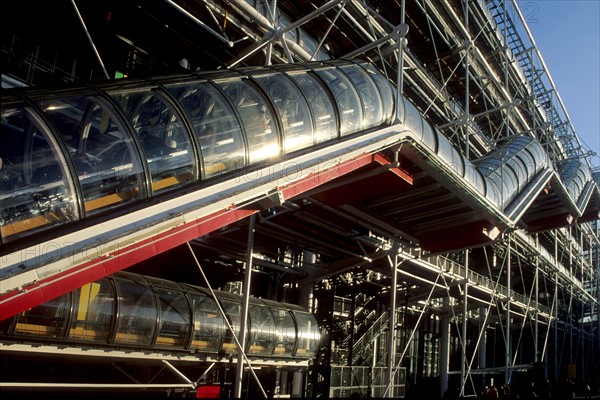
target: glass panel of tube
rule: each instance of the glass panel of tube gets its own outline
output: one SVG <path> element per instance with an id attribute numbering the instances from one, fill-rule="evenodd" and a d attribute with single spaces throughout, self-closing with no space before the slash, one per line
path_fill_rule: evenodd
<path id="1" fill-rule="evenodd" d="M 14 335 L 19 335 L 34 336 L 48 338 L 63 338 L 71 308 L 71 294 L 69 293 L 59 297 L 23 312 L 18 315 L 14 331 Z"/>
<path id="2" fill-rule="evenodd" d="M 282 304 L 267 300 L 263 300 L 263 302 L 270 306 L 273 316 L 275 324 L 275 344 L 273 354 L 274 356 L 283 357 L 292 357 L 296 341 L 296 326 L 290 310 L 285 308 L 280 308 Z"/>
<path id="3" fill-rule="evenodd" d="M 186 297 L 183 292 L 169 290 L 161 288 L 155 288 L 155 292 L 159 303 L 159 329 L 155 345 L 163 347 L 185 347 L 188 343 L 191 325 L 190 320 L 191 314 L 189 304 Z"/>
<path id="4" fill-rule="evenodd" d="M 194 152 L 189 135 L 183 124 L 181 119 L 170 104 L 156 91 L 149 90 L 120 93 L 111 95 L 115 100 L 126 112 L 139 138 L 152 179 L 152 192 L 154 193 L 180 186 L 196 179 L 196 173 Z"/>
<path id="5" fill-rule="evenodd" d="M 256 79 L 269 95 L 275 106 L 281 120 L 283 131 L 284 152 L 286 153 L 307 147 L 313 144 L 313 127 L 312 120 L 308 105 L 304 97 L 296 85 L 288 78 L 282 74 L 258 77 Z"/>
<path id="6" fill-rule="evenodd" d="M 199 351 L 218 352 L 224 339 L 226 330 L 226 325 L 223 318 L 220 313 L 216 304 L 213 299 L 202 293 L 189 290 L 189 296 L 193 312 L 193 320 L 194 330 L 192 338 L 191 348 L 199 349 Z"/>
<path id="7" fill-rule="evenodd" d="M 80 96 L 42 102 L 41 107 L 56 126 L 74 162 L 75 167 L 84 196 L 86 214 L 89 215 L 103 211 L 143 197 L 143 169 L 134 143 L 128 132 L 105 103 L 93 97 Z"/>
<path id="8" fill-rule="evenodd" d="M 73 340 L 90 341 L 102 343 L 107 343 L 113 316 L 116 310 L 115 304 L 115 295 L 113 287 L 108 279 L 104 278 L 102 280 L 87 284 L 73 292 L 73 309 L 71 326 L 69 332 L 68 339 Z"/>
<path id="9" fill-rule="evenodd" d="M 358 91 L 362 102 L 364 120 L 364 124 L 363 128 L 365 129 L 377 126 L 383 124 L 383 107 L 381 97 L 377 87 L 369 75 L 359 65 L 347 65 L 339 67 L 350 79 Z"/>
<path id="10" fill-rule="evenodd" d="M 225 172 L 244 167 L 246 163 L 244 140 L 240 124 L 231 106 L 218 89 L 208 82 L 179 85 L 173 85 L 167 87 L 178 100 L 186 112 L 192 123 L 202 153 L 204 173 L 206 177 L 218 175 Z"/>
<path id="11" fill-rule="evenodd" d="M 290 77 L 295 80 L 300 85 L 301 89 L 305 96 L 311 109 L 315 124 L 315 130 L 314 134 L 315 144 L 338 137 L 338 129 L 335 108 L 329 96 L 327 91 L 317 79 L 308 73 L 302 73 L 300 74 L 290 74 Z"/>
<path id="12" fill-rule="evenodd" d="M 406 98 L 402 97 L 404 101 L 405 109 L 405 113 L 403 123 L 406 128 L 415 134 L 418 139 L 422 140 L 424 144 L 434 151 L 436 150 L 436 143 L 431 143 L 425 142 L 425 138 L 423 136 L 423 131 L 424 121 L 421 114 L 415 106 Z"/>
<path id="13" fill-rule="evenodd" d="M 50 136 L 25 109 L 20 108 L 3 107 L 0 136 L 0 236 L 3 244 L 16 238 L 57 225 L 79 219 L 76 203 L 75 188 L 66 167 L 66 162 Z"/>
<path id="14" fill-rule="evenodd" d="M 389 80 L 384 76 L 380 72 L 373 64 L 367 63 L 361 63 L 360 66 L 366 70 L 377 86 L 381 95 L 382 105 L 382 114 L 383 122 L 390 122 L 394 113 L 394 103 L 395 95 Z"/>
<path id="15" fill-rule="evenodd" d="M 354 86 L 346 76 L 339 69 L 323 69 L 314 71 L 326 82 L 333 93 L 340 113 L 341 121 L 341 125 L 340 132 L 342 136 L 361 130 L 363 127 L 363 112 L 361 102 L 358 94 Z"/>
<path id="16" fill-rule="evenodd" d="M 249 157 L 249 162 L 254 163 L 280 156 L 281 150 L 274 116 L 272 111 L 263 95 L 247 81 L 239 81 L 222 82 L 220 85 L 229 99 L 234 105 L 240 115 L 245 132 L 248 145 Z"/>
<path id="17" fill-rule="evenodd" d="M 158 315 L 154 294 L 151 289 L 141 284 L 132 281 L 121 279 L 115 279 L 119 297 L 119 312 L 115 339 L 115 343 L 120 344 L 145 345 L 151 345 L 155 333 Z"/>
<path id="18" fill-rule="evenodd" d="M 298 332 L 298 341 L 295 356 L 300 357 L 305 357 L 309 358 L 314 356 L 318 348 L 320 337 L 319 329 L 315 319 L 311 314 L 303 312 L 293 311 L 294 316 L 297 324 Z"/>
<path id="19" fill-rule="evenodd" d="M 222 350 L 227 353 L 233 353 L 237 352 L 237 346 L 233 335 L 238 337 L 240 329 L 241 317 L 241 304 L 240 302 L 225 300 L 221 298 L 220 300 L 222 304 L 223 309 L 230 323 L 233 330 L 233 333 L 228 329 L 225 336 L 225 339 L 222 346 Z M 245 337 L 250 341 L 248 331 Z"/>
<path id="20" fill-rule="evenodd" d="M 275 326 L 273 316 L 269 308 L 262 304 L 250 304 L 249 309 L 251 335 L 247 346 L 249 354 L 258 355 L 272 355 L 275 343 L 275 334 L 274 330 Z"/>

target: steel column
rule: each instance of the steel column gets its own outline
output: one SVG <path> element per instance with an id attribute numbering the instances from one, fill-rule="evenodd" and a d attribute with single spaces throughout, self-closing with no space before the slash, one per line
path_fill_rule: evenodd
<path id="1" fill-rule="evenodd" d="M 511 338 L 511 314 L 510 312 L 511 302 L 511 238 L 509 235 L 507 238 L 508 245 L 507 246 L 507 255 L 506 259 L 507 265 L 507 287 L 506 310 L 505 333 L 506 355 L 505 383 L 510 384 L 511 376 L 512 357 Z"/>
<path id="2" fill-rule="evenodd" d="M 246 256 L 246 266 L 243 285 L 243 293 L 239 337 L 240 346 L 238 349 L 238 356 L 234 388 L 234 398 L 241 398 L 241 394 L 243 379 L 243 357 L 245 349 L 246 339 L 246 327 L 248 320 L 249 301 L 251 284 L 252 262 L 254 242 L 255 225 L 256 219 L 256 214 L 252 214 L 249 221 Z"/>
<path id="3" fill-rule="evenodd" d="M 468 248 L 465 252 L 465 280 L 463 292 L 463 304 L 462 327 L 461 342 L 462 346 L 461 357 L 461 380 L 460 395 L 461 397 L 465 396 L 466 376 L 466 372 L 467 356 L 466 352 L 467 340 L 467 313 L 468 309 L 467 305 L 468 301 L 468 293 L 469 271 L 469 263 L 468 261 L 469 251 Z"/>
<path id="4" fill-rule="evenodd" d="M 396 338 L 395 325 L 396 327 L 396 311 L 397 289 L 397 276 L 398 256 L 395 254 L 392 266 L 392 280 L 390 293 L 391 297 L 390 302 L 389 325 L 388 345 L 387 364 L 387 380 L 391 387 L 387 392 L 387 397 L 392 398 L 394 397 L 394 387 L 393 383 L 394 379 L 394 373 L 393 373 L 395 362 Z"/>

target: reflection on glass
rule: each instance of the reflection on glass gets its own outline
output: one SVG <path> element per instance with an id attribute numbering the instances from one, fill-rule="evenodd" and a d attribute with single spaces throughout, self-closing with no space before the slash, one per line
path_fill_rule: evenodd
<path id="1" fill-rule="evenodd" d="M 268 308 L 262 304 L 251 304 L 249 308 L 250 331 L 251 333 L 247 346 L 249 354 L 262 355 L 270 355 L 273 353 L 275 338 L 274 330 L 275 326 L 272 313 L 269 308 Z"/>
<path id="2" fill-rule="evenodd" d="M 189 338 L 190 324 L 190 309 L 186 298 L 183 292 L 154 288 L 157 295 L 159 304 L 159 329 L 156 341 L 156 346 L 167 346 L 182 347 L 186 346 Z"/>
<path id="3" fill-rule="evenodd" d="M 389 122 L 393 116 L 394 112 L 395 95 L 389 80 L 379 72 L 379 71 L 373 64 L 367 63 L 362 63 L 359 65 L 366 70 L 377 86 L 381 95 L 382 103 L 382 114 L 383 122 Z"/>
<path id="4" fill-rule="evenodd" d="M 34 121 L 24 109 L 3 108 L 0 135 L 0 234 L 3 243 L 59 224 L 79 219 L 75 201 L 75 191 L 64 161 L 60 156 L 56 146 L 45 131 Z"/>
<path id="5" fill-rule="evenodd" d="M 117 324 L 117 331 L 114 343 L 123 344 L 150 345 L 153 338 L 156 326 L 157 314 L 157 310 L 152 291 L 149 288 L 137 283 L 121 279 L 115 279 L 119 296 L 119 314 Z"/>
<path id="6" fill-rule="evenodd" d="M 315 143 L 319 143 L 331 139 L 336 138 L 338 130 L 335 109 L 326 90 L 316 78 L 307 73 L 289 75 L 300 85 L 301 89 L 305 96 L 311 109 L 315 125 Z"/>
<path id="7" fill-rule="evenodd" d="M 267 92 L 274 103 L 282 123 L 284 139 L 284 152 L 289 152 L 309 146 L 313 144 L 313 127 L 308 105 L 297 86 L 285 76 L 281 74 L 255 78 Z"/>
<path id="8" fill-rule="evenodd" d="M 325 80 L 334 94 L 339 109 L 341 120 L 341 126 L 340 130 L 342 136 L 358 131 L 363 128 L 363 110 L 359 96 L 354 86 L 350 81 L 340 70 L 334 69 L 324 69 L 315 71 L 321 78 Z"/>
<path id="9" fill-rule="evenodd" d="M 222 342 L 224 338 L 226 330 L 224 319 L 221 315 L 215 302 L 204 293 L 199 293 L 195 292 L 190 292 L 190 299 L 192 306 L 193 313 L 194 329 L 191 347 L 197 349 L 204 351 L 217 352 L 220 348 Z"/>
<path id="10" fill-rule="evenodd" d="M 240 124 L 233 110 L 225 98 L 212 84 L 205 82 L 167 87 L 178 100 L 185 110 L 190 118 L 201 148 L 205 176 L 210 177 L 245 166 L 246 162 L 244 141 Z"/>
<path id="11" fill-rule="evenodd" d="M 235 334 L 236 338 L 239 334 L 241 321 L 241 303 L 238 301 L 233 301 L 221 299 L 223 309 L 230 323 L 234 333 L 233 333 L 228 329 L 226 333 L 225 339 L 222 346 L 222 350 L 228 353 L 237 352 L 237 346 L 235 340 L 233 336 Z M 247 338 L 250 335 L 246 335 Z"/>
<path id="12" fill-rule="evenodd" d="M 285 357 L 292 356 L 296 341 L 296 325 L 289 309 L 281 308 L 281 304 L 267 300 L 263 300 L 271 309 L 275 324 L 274 330 L 275 334 L 274 338 L 275 340 L 273 355 Z"/>
<path id="13" fill-rule="evenodd" d="M 89 215 L 138 199 L 142 197 L 142 167 L 136 156 L 137 152 L 131 138 L 124 127 L 120 125 L 114 117 L 112 111 L 95 98 L 82 96 L 40 103 L 42 108 L 58 129 L 74 162 L 83 192 L 85 204 L 85 211 Z"/>
<path id="14" fill-rule="evenodd" d="M 144 152 L 152 178 L 152 192 L 155 193 L 167 189 L 171 189 L 191 181 L 195 179 L 195 159 L 190 139 L 180 118 L 170 105 L 155 91 L 145 90 L 146 91 L 114 94 L 113 98 L 124 108 L 133 125 L 138 136 Z"/>
<path id="15" fill-rule="evenodd" d="M 348 76 L 358 91 L 362 102 L 364 120 L 364 124 L 363 128 L 366 129 L 380 125 L 382 122 L 383 109 L 381 97 L 378 89 L 373 81 L 367 73 L 362 68 L 357 65 L 349 65 L 340 67 Z"/>
<path id="16" fill-rule="evenodd" d="M 109 335 L 113 313 L 115 312 L 114 305 L 115 294 L 111 283 L 106 278 L 99 281 L 87 284 L 73 292 L 73 307 L 72 321 L 68 336 L 70 340 L 97 341 L 97 342 L 106 343 Z"/>
<path id="17" fill-rule="evenodd" d="M 276 127 L 273 114 L 264 97 L 250 84 L 246 81 L 235 81 L 231 82 L 225 82 L 220 84 L 231 102 L 234 104 L 241 117 L 245 129 L 249 153 L 249 162 L 254 163 L 266 160 L 280 155 L 281 153 Z"/>
<path id="18" fill-rule="evenodd" d="M 319 344 L 320 336 L 318 325 L 310 313 L 295 311 L 293 312 L 298 328 L 298 338 L 297 347 L 295 355 L 300 357 L 305 356 L 309 357 L 315 354 Z"/>
<path id="19" fill-rule="evenodd" d="M 70 292 L 43 304 L 37 306 L 19 314 L 16 323 L 14 330 L 14 334 L 52 338 L 63 338 L 66 327 L 67 320 L 70 312 Z"/>

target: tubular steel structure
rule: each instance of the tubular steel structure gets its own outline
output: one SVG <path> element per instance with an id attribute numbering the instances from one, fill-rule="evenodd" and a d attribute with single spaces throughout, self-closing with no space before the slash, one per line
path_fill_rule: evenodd
<path id="1" fill-rule="evenodd" d="M 514 0 L 328 0 L 165 0 L 89 3 L 73 1 L 50 5 L 24 1 L 9 7 L 6 33 L 2 39 L 2 118 L 0 136 L 0 349 L 4 373 L 0 388 L 7 392 L 58 391 L 64 396 L 121 391 L 139 395 L 266 397 L 428 397 L 480 395 L 491 388 L 521 396 L 600 392 L 600 174 L 597 157 L 580 140 L 527 25 L 527 18 Z M 28 366 L 32 356 L 39 364 L 34 372 Z"/>

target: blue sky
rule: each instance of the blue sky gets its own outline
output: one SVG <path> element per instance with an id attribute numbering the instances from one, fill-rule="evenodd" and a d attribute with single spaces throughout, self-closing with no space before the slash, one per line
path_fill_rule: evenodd
<path id="1" fill-rule="evenodd" d="M 593 167 L 600 167 L 600 0 L 541 0 L 533 1 L 519 0 L 518 4 L 527 22 L 532 34 L 561 97 L 576 131 L 588 149 L 597 153 L 591 160 Z"/>

